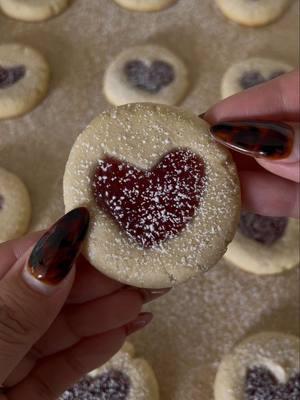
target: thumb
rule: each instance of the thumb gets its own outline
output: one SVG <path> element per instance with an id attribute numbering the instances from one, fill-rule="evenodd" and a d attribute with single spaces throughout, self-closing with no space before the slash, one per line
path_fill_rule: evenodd
<path id="1" fill-rule="evenodd" d="M 83 208 L 77 208 L 64 216 L 45 233 L 35 246 L 15 262 L 0 282 L 0 385 L 9 375 L 35 343 L 46 331 L 56 317 L 65 302 L 73 283 L 75 272 L 72 267 L 77 256 L 88 227 L 89 217 L 87 209 Z"/>

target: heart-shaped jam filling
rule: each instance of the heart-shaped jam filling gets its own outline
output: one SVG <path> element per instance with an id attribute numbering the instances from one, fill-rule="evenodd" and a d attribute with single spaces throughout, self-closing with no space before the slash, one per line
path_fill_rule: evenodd
<path id="1" fill-rule="evenodd" d="M 99 207 L 105 210 L 112 216 L 128 235 L 132 238 L 143 248 L 150 248 L 157 245 L 166 240 L 176 236 L 194 216 L 196 210 L 199 206 L 205 183 L 205 169 L 203 160 L 191 151 L 187 149 L 177 149 L 168 153 L 150 170 L 141 170 L 136 167 L 109 156 L 98 162 L 92 181 L 92 190 L 96 201 Z"/>
<path id="2" fill-rule="evenodd" d="M 157 60 L 152 62 L 151 66 L 148 66 L 139 60 L 133 60 L 126 63 L 124 70 L 127 78 L 131 85 L 139 89 L 141 89 L 151 93 L 156 93 L 160 91 L 163 87 L 167 86 L 174 81 L 175 77 L 175 73 L 173 68 L 170 64 L 163 61 Z"/>
<path id="3" fill-rule="evenodd" d="M 120 371 L 113 369 L 96 377 L 87 376 L 82 379 L 72 387 L 63 393 L 59 400 L 127 400 L 129 396 L 131 384 L 130 379 L 127 375 Z"/>
<path id="4" fill-rule="evenodd" d="M 0 210 L 3 209 L 4 203 L 4 198 L 0 193 Z"/>
<path id="5" fill-rule="evenodd" d="M 285 73 L 286 72 L 282 70 L 274 71 L 274 72 L 270 74 L 268 78 L 266 78 L 262 75 L 260 71 L 252 70 L 254 71 L 249 71 L 244 73 L 241 78 L 240 80 L 240 84 L 243 89 L 247 89 L 249 88 L 276 78 Z"/>
<path id="6" fill-rule="evenodd" d="M 21 65 L 19 65 L 7 68 L 3 67 L 0 64 L 0 89 L 4 89 L 9 87 L 16 83 L 20 80 L 25 76 L 26 70 L 25 66 Z"/>
<path id="7" fill-rule="evenodd" d="M 300 373 L 298 373 L 293 376 L 285 383 L 280 383 L 276 378 L 271 371 L 266 368 L 262 367 L 252 367 L 247 370 L 246 378 L 245 383 L 245 400 L 300 400 Z"/>
<path id="8" fill-rule="evenodd" d="M 270 245 L 274 243 L 280 239 L 283 235 L 286 229 L 288 221 L 287 217 L 269 217 L 247 212 L 242 212 L 241 215 L 239 228 L 242 234 L 247 237 L 261 243 L 266 245 Z"/>

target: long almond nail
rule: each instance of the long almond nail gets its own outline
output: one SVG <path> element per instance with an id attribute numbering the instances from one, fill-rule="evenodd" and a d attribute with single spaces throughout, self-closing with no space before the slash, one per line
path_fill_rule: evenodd
<path id="1" fill-rule="evenodd" d="M 266 158 L 270 160 L 278 160 L 286 158 L 291 154 L 294 141 L 294 133 L 292 128 L 288 125 L 284 123 L 275 123 L 267 121 L 244 121 L 240 122 L 224 122 L 214 125 L 210 129 L 211 133 L 217 141 L 232 149 L 256 158 Z"/>
<path id="2" fill-rule="evenodd" d="M 133 321 L 127 324 L 125 327 L 126 336 L 128 336 L 142 329 L 148 325 L 152 320 L 153 319 L 153 315 L 152 313 L 144 312 L 145 313 L 140 313 L 136 320 Z"/>
<path id="3" fill-rule="evenodd" d="M 87 231 L 89 223 L 89 211 L 85 208 L 81 207 L 73 210 L 65 215 L 52 226 L 36 244 L 28 260 L 28 264 L 25 268 L 25 274 L 27 283 L 33 280 L 37 280 L 41 283 L 48 285 L 57 285 L 67 276 L 79 252 Z M 37 286 L 32 282 L 35 287 Z"/>

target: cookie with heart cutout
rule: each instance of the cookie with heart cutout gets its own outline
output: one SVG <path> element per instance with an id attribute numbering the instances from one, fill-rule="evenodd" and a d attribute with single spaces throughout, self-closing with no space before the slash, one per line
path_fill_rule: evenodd
<path id="1" fill-rule="evenodd" d="M 145 103 L 120 106 L 99 115 L 77 139 L 72 149 L 66 166 L 64 178 L 64 200 L 67 211 L 80 206 L 88 207 L 91 215 L 90 229 L 83 250 L 86 257 L 94 266 L 105 274 L 119 281 L 139 287 L 160 288 L 173 286 L 216 264 L 225 252 L 228 244 L 232 240 L 239 219 L 240 207 L 240 190 L 236 170 L 229 153 L 212 139 L 206 122 L 190 113 L 168 106 Z"/>
<path id="2" fill-rule="evenodd" d="M 221 93 L 223 99 L 244 90 L 276 78 L 283 74 L 291 71 L 294 68 L 285 62 L 264 58 L 250 58 L 233 64 L 226 72 L 223 77 L 221 85 Z"/>
<path id="3" fill-rule="evenodd" d="M 22 115 L 30 111 L 35 107 L 43 100 L 47 93 L 49 85 L 49 79 L 50 73 L 48 64 L 42 55 L 36 50 L 30 47 L 19 44 L 2 44 L 0 47 L 0 120 L 14 117 Z"/>
<path id="4" fill-rule="evenodd" d="M 260 26 L 266 25 L 278 19 L 286 10 L 289 6 L 293 0 L 265 0 L 261 1 L 253 0 L 216 0 L 216 4 L 226 17 L 242 25 L 255 27 Z"/>
<path id="5" fill-rule="evenodd" d="M 291 269 L 299 265 L 300 261 L 299 249 L 300 233 L 300 225 L 299 220 L 285 217 L 269 217 L 247 212 L 242 212 L 239 227 L 234 239 L 230 244 L 224 257 L 229 263 L 248 272 L 254 273 L 260 275 L 265 275 L 278 274 Z"/>
<path id="6" fill-rule="evenodd" d="M 3 168 L 0 167 L 0 243 L 19 237 L 27 231 L 31 215 L 31 204 L 28 191 L 24 184 L 19 177 Z"/>
<path id="7" fill-rule="evenodd" d="M 149 363 L 145 359 L 135 357 L 135 350 L 132 344 L 127 342 L 119 352 L 108 362 L 103 366 L 93 371 L 80 380 L 80 381 L 63 393 L 59 400 L 137 400 L 159 400 L 159 389 L 155 375 Z"/>
<path id="8" fill-rule="evenodd" d="M 189 85 L 187 68 L 180 58 L 169 50 L 163 47 L 155 45 L 146 45 L 129 48 L 123 51 L 111 62 L 106 71 L 104 78 L 104 93 L 109 102 L 114 105 L 119 105 L 138 102 L 149 102 L 172 105 L 178 104 L 182 100 L 186 93 Z"/>
<path id="9" fill-rule="evenodd" d="M 3 13 L 12 18 L 23 21 L 32 22 L 36 22 L 45 20 L 57 15 L 64 11 L 71 1 L 69 0 L 7 0 L 0 0 L 0 8 Z"/>
<path id="10" fill-rule="evenodd" d="M 116 3 L 125 8 L 134 11 L 150 12 L 155 11 L 159 11 L 164 9 L 170 6 L 176 2 L 178 0 L 114 0 Z"/>
<path id="11" fill-rule="evenodd" d="M 298 400 L 300 396 L 300 341 L 298 337 L 282 333 L 272 332 L 263 332 L 250 337 L 243 341 L 234 348 L 231 353 L 225 356 L 220 365 L 216 376 L 214 388 L 215 400 Z"/>

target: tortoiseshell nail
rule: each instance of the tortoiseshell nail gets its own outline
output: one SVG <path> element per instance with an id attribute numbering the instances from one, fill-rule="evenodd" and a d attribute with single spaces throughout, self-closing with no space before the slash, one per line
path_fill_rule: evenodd
<path id="1" fill-rule="evenodd" d="M 294 141 L 294 131 L 290 126 L 284 123 L 278 123 L 267 121 L 243 121 L 239 122 L 224 122 L 211 126 L 210 130 L 212 134 L 217 141 L 230 148 L 244 154 L 258 158 L 264 157 L 270 160 L 278 160 L 286 158 L 291 154 Z"/>
<path id="2" fill-rule="evenodd" d="M 53 225 L 36 244 L 29 258 L 27 269 L 32 276 L 41 282 L 50 285 L 56 285 L 62 281 L 69 272 L 79 252 L 87 231 L 89 223 L 89 211 L 85 208 L 81 207 L 73 210 L 66 214 Z"/>

